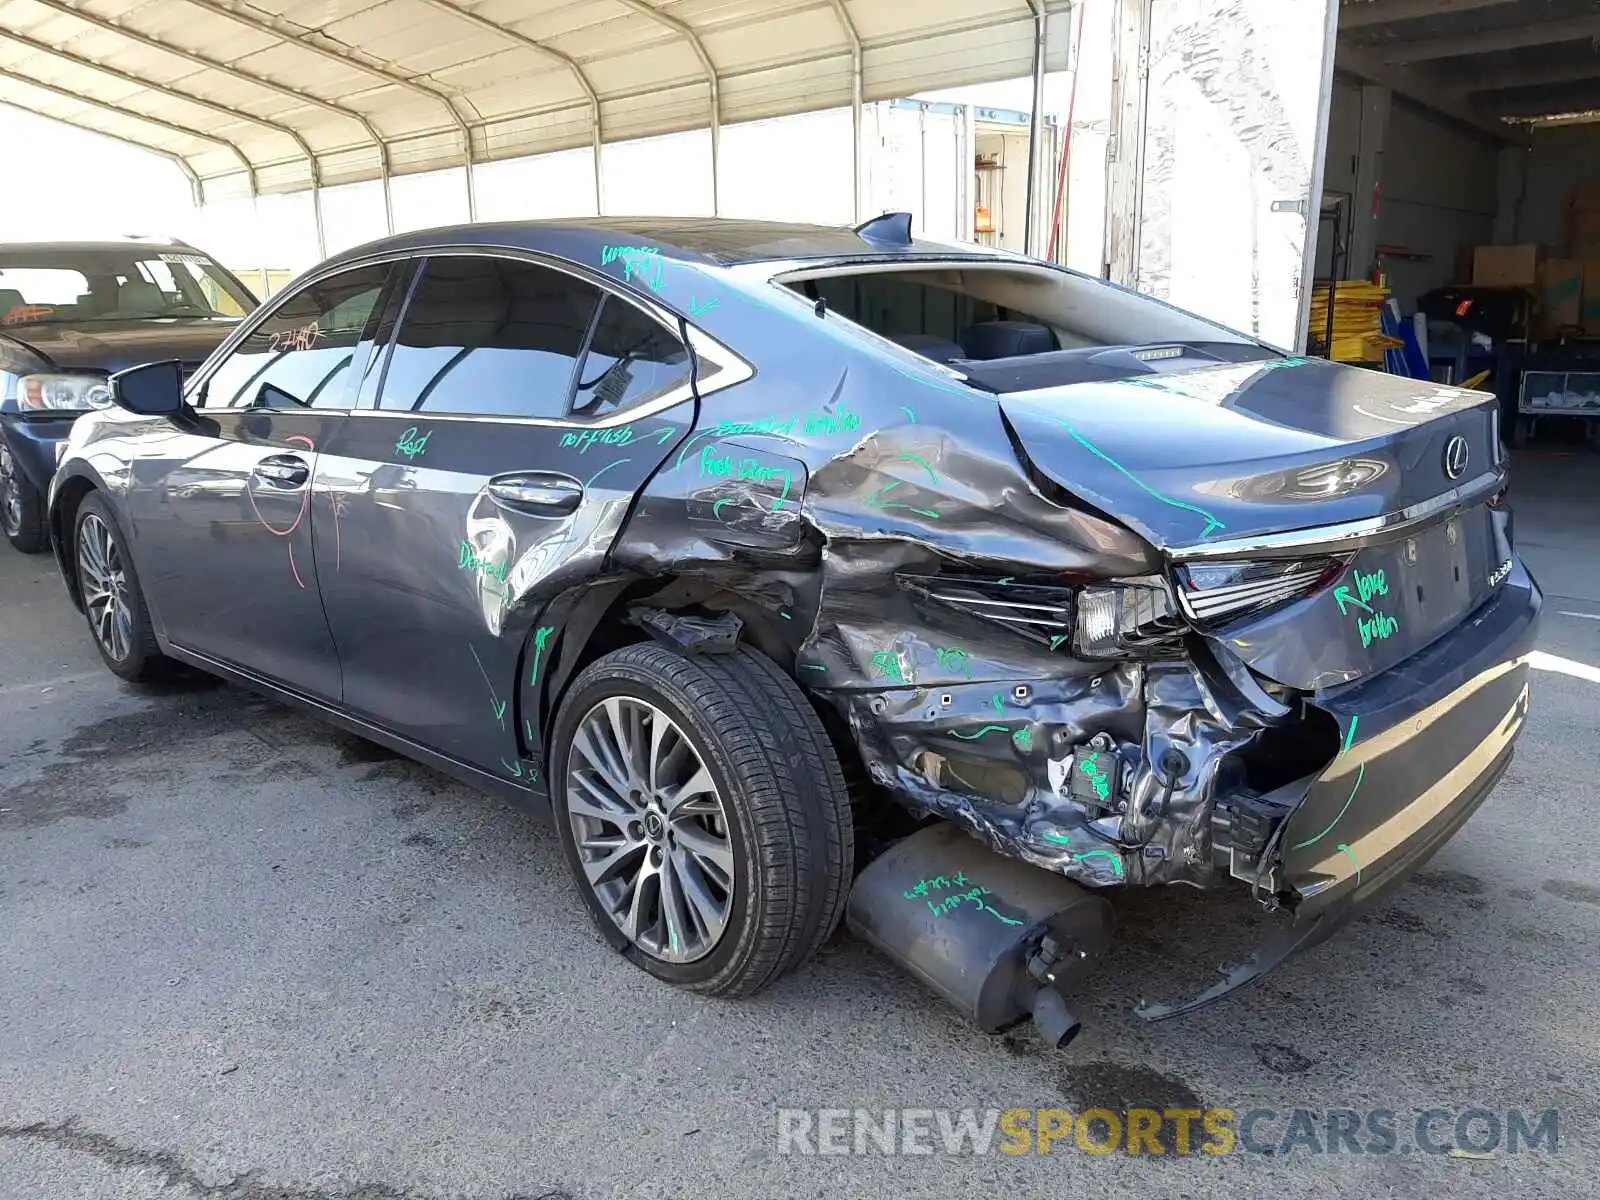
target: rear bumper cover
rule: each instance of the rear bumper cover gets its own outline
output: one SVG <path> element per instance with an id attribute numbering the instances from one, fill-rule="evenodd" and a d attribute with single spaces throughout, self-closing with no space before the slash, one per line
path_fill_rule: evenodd
<path id="1" fill-rule="evenodd" d="M 1305 801 L 1283 825 L 1278 853 L 1295 920 L 1263 943 L 1247 961 L 1225 970 L 1223 979 L 1197 996 L 1175 1004 L 1141 1006 L 1140 1016 L 1159 1020 L 1199 1009 L 1258 979 L 1294 955 L 1320 943 L 1382 899 L 1428 860 L 1467 820 L 1486 799 L 1508 767 L 1528 709 L 1528 658 L 1534 642 L 1543 594 L 1520 562 L 1494 599 L 1449 636 L 1388 672 L 1317 698 L 1354 735 L 1309 790 Z"/>

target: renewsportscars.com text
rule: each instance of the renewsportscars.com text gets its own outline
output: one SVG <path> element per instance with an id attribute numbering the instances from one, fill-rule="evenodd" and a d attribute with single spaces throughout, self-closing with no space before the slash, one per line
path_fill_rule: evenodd
<path id="1" fill-rule="evenodd" d="M 1062 1153 L 1190 1156 L 1247 1153 L 1271 1156 L 1338 1154 L 1383 1156 L 1397 1154 L 1467 1155 L 1553 1153 L 1559 1149 L 1559 1111 L 1462 1107 L 1432 1107 L 1409 1110 L 1296 1108 L 1288 1109 L 1086 1109 L 1079 1112 L 1058 1108 L 917 1109 L 786 1108 L 777 1110 L 777 1153 L 811 1155 L 1019 1155 Z"/>

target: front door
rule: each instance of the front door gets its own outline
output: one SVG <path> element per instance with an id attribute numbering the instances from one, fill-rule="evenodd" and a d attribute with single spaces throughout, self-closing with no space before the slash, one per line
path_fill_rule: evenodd
<path id="1" fill-rule="evenodd" d="M 418 744 L 524 783 L 522 755 L 537 743 L 530 719 L 518 708 L 522 687 L 549 664 L 556 631 L 539 620 L 549 599 L 598 573 L 633 496 L 694 420 L 690 360 L 673 322 L 563 269 L 515 258 L 462 254 L 425 258 L 383 359 L 373 360 L 382 388 L 374 407 L 360 406 L 319 457 L 313 507 L 337 515 L 337 532 L 316 539 L 316 567 L 342 667 L 347 707 Z"/>
<path id="2" fill-rule="evenodd" d="M 345 421 L 365 345 L 362 333 L 375 318 L 390 268 L 387 264 L 350 269 L 302 288 L 271 309 L 190 392 L 199 420 L 192 426 L 173 425 L 170 438 L 147 440 L 148 450 L 134 461 L 130 495 L 135 559 L 148 597 L 169 638 L 180 647 L 262 674 L 320 699 L 339 700 L 339 666 L 318 591 L 314 542 L 329 513 L 316 511 L 310 490 L 319 455 Z"/>

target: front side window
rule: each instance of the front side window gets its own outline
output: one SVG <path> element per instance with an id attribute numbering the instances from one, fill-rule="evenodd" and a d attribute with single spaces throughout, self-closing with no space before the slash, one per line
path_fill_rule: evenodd
<path id="1" fill-rule="evenodd" d="M 686 382 L 690 372 L 689 356 L 683 344 L 659 323 L 624 299 L 610 295 L 606 300 L 579 374 L 571 412 L 575 418 L 592 418 L 646 401 Z"/>
<path id="2" fill-rule="evenodd" d="M 285 302 L 236 346 L 206 382 L 203 407 L 336 408 L 349 407 L 348 384 L 356 350 L 376 316 L 391 265 L 377 264 L 342 272 L 302 289 Z"/>
<path id="3" fill-rule="evenodd" d="M 558 418 L 565 416 L 575 383 L 576 368 L 602 295 L 596 286 L 541 265 L 504 259 L 462 256 L 428 258 L 405 310 L 390 355 L 379 404 L 380 409 L 497 416 Z"/>

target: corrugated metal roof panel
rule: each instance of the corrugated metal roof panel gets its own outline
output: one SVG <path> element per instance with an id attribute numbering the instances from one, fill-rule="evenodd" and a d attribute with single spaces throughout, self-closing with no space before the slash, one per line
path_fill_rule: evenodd
<path id="1" fill-rule="evenodd" d="M 1032 64 L 1031 0 L 454 0 L 0 0 L 0 70 L 0 101 L 100 128 L 119 138 L 181 157 L 214 198 L 248 191 L 250 173 L 263 193 L 305 188 L 315 173 L 327 185 L 379 177 L 385 156 L 395 174 L 462 165 L 467 126 L 477 162 L 586 145 L 592 138 L 593 95 L 599 102 L 603 139 L 613 142 L 709 125 L 710 74 L 717 76 L 722 122 L 744 121 L 849 104 L 853 29 L 863 42 L 865 96 L 887 99 L 924 89 L 1026 75 Z M 1067 21 L 1052 22 L 1050 65 L 1064 66 Z M 1055 13 L 1067 9 L 1067 0 L 1037 0 Z M 35 44 L 4 37 L 11 29 Z"/>

